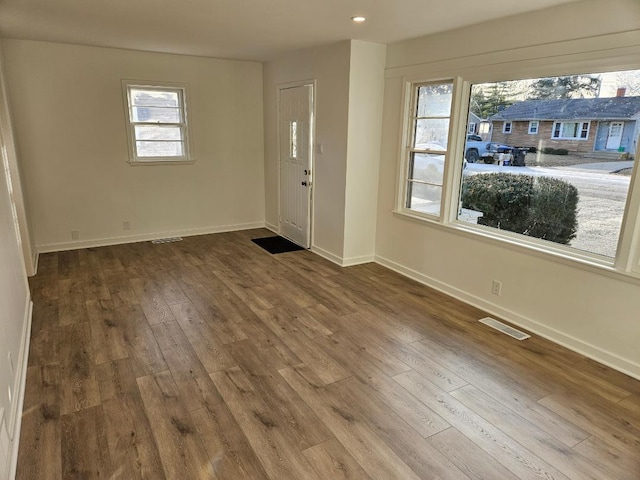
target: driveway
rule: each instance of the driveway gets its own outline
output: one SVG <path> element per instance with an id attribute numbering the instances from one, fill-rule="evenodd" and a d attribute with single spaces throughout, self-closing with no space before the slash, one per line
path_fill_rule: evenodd
<path id="1" fill-rule="evenodd" d="M 594 163 L 559 167 L 501 167 L 497 165 L 469 164 L 466 170 L 467 174 L 492 173 L 498 172 L 552 177 L 564 180 L 575 186 L 579 192 L 578 215 L 578 229 L 576 238 L 571 242 L 571 246 L 578 249 L 611 257 L 615 256 L 630 180 L 630 176 L 614 175 L 612 172 L 633 166 L 633 161 L 619 162 Z"/>

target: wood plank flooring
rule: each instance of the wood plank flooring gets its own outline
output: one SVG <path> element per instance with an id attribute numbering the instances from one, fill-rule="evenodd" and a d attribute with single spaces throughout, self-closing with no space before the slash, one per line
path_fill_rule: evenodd
<path id="1" fill-rule="evenodd" d="M 374 264 L 340 268 L 307 251 L 270 255 L 249 240 L 270 234 L 265 229 L 185 238 L 182 242 L 157 245 L 139 243 L 41 255 L 38 275 L 31 279 L 34 312 L 18 463 L 17 479 L 169 479 L 294 479 L 475 479 L 640 480 L 640 382 L 537 337 L 519 343 L 477 322 L 486 314 Z"/>

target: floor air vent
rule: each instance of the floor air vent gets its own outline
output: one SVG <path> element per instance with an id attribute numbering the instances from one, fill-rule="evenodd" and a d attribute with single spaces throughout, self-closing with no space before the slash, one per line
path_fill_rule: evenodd
<path id="1" fill-rule="evenodd" d="M 169 237 L 171 238 L 156 239 L 151 241 L 152 244 L 161 244 L 175 242 L 181 241 L 184 240 L 180 237 Z"/>
<path id="2" fill-rule="evenodd" d="M 486 317 L 479 320 L 481 323 L 485 324 L 510 336 L 518 340 L 525 340 L 531 336 L 490 317 Z"/>

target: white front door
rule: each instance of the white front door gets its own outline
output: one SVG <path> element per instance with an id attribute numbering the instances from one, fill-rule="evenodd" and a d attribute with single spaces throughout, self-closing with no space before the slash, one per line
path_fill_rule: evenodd
<path id="1" fill-rule="evenodd" d="M 310 245 L 310 209 L 311 187 L 311 153 L 313 106 L 313 85 L 305 85 L 289 88 L 279 89 L 279 132 L 280 160 L 279 164 L 280 172 L 280 234 L 307 249 Z"/>
<path id="2" fill-rule="evenodd" d="M 611 122 L 609 129 L 606 145 L 605 149 L 613 150 L 617 150 L 620 146 L 623 132 L 624 124 L 623 122 Z"/>

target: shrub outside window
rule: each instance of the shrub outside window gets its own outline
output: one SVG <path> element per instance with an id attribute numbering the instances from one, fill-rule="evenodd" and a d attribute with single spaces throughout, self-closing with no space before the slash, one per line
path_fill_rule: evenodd
<path id="1" fill-rule="evenodd" d="M 440 216 L 445 164 L 448 154 L 450 121 L 453 95 L 453 81 L 441 83 L 416 84 L 412 86 L 412 107 L 409 119 L 410 125 L 410 133 L 404 155 L 405 172 L 404 187 L 404 207 L 410 210 L 434 216 Z"/>
<path id="2" fill-rule="evenodd" d="M 153 84 L 142 84 L 138 82 L 123 82 L 126 105 L 130 155 L 130 161 L 134 163 L 167 162 L 189 161 L 189 148 L 187 122 L 186 95 L 186 86 L 172 86 Z"/>

